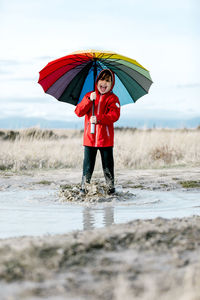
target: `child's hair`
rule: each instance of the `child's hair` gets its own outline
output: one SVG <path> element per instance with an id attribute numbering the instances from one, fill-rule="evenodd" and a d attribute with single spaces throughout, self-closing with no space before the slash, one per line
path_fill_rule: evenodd
<path id="1" fill-rule="evenodd" d="M 99 76 L 97 81 L 102 80 L 106 80 L 111 78 L 111 83 L 112 81 L 112 75 L 110 71 L 106 69 L 105 70 L 101 72 Z"/>

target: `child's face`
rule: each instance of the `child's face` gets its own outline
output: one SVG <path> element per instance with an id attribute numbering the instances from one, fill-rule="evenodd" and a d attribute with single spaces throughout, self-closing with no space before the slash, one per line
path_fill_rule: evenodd
<path id="1" fill-rule="evenodd" d="M 99 79 L 97 83 L 97 87 L 98 91 L 102 94 L 104 94 L 110 91 L 112 85 L 111 76 L 108 77 L 104 78 L 106 79 Z"/>

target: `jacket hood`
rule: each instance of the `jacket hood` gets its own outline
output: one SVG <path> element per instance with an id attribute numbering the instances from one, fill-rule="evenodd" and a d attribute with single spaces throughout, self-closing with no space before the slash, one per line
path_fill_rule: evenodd
<path id="1" fill-rule="evenodd" d="M 101 70 L 97 77 L 95 84 L 95 91 L 99 93 L 98 89 L 97 88 L 97 82 L 102 72 L 106 71 L 105 70 L 110 72 L 112 80 L 112 83 L 111 88 L 109 92 L 112 92 L 112 90 L 115 84 L 115 76 L 113 72 L 109 69 L 104 69 L 102 70 Z"/>

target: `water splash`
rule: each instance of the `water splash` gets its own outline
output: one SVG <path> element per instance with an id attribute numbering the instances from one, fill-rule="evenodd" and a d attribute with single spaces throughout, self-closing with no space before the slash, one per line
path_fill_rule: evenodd
<path id="1" fill-rule="evenodd" d="M 81 193 L 80 188 L 81 190 L 81 186 L 79 185 L 71 184 L 73 185 L 64 185 L 60 186 L 59 197 L 60 195 L 60 201 L 63 202 L 71 202 L 78 203 L 82 202 L 87 203 L 103 203 L 117 201 L 125 201 L 133 198 L 134 196 L 135 195 L 127 191 L 121 191 L 117 190 L 115 193 L 110 195 L 108 192 L 108 187 L 102 182 L 98 181 L 94 181 L 90 184 L 86 183 L 85 186 L 85 194 Z"/>

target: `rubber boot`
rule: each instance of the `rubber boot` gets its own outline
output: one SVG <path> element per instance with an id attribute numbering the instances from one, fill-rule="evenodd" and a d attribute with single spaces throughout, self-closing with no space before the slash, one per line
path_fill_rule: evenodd
<path id="1" fill-rule="evenodd" d="M 91 177 L 92 176 L 82 176 L 81 186 L 80 193 L 84 195 L 86 194 L 86 189 L 85 185 L 86 183 L 90 183 Z"/>
<path id="2" fill-rule="evenodd" d="M 115 192 L 115 187 L 113 186 L 114 187 L 109 187 L 108 192 L 107 190 L 108 195 L 114 194 Z"/>
<path id="3" fill-rule="evenodd" d="M 112 194 L 115 193 L 114 180 L 114 179 L 109 170 L 107 169 L 105 170 L 104 171 L 104 176 L 106 181 L 107 191 L 108 194 Z"/>

